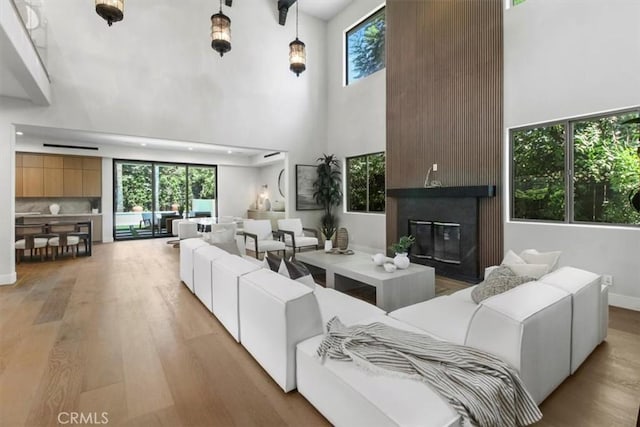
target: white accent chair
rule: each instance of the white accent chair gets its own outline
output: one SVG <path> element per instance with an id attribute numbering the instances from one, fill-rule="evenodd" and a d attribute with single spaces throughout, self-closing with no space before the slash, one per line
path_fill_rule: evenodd
<path id="1" fill-rule="evenodd" d="M 243 231 L 245 246 L 246 248 L 255 252 L 255 257 L 259 258 L 259 253 L 275 251 L 277 252 L 282 251 L 284 256 L 286 248 L 285 243 L 275 239 L 270 220 L 246 220 L 244 223 L 244 231 Z"/>
<path id="2" fill-rule="evenodd" d="M 318 250 L 318 243 L 317 230 L 310 228 L 304 228 L 300 219 L 298 218 L 290 218 L 288 219 L 278 219 L 278 229 L 284 239 L 286 246 L 293 248 L 293 255 L 295 258 L 296 248 L 299 252 L 302 247 L 313 247 Z M 314 237 L 305 235 L 305 232 L 313 233 Z"/>
<path id="3" fill-rule="evenodd" d="M 194 238 L 181 240 L 179 243 L 180 247 L 180 278 L 193 294 L 194 291 L 194 251 L 205 246 L 209 246 L 209 244 L 200 238 Z"/>

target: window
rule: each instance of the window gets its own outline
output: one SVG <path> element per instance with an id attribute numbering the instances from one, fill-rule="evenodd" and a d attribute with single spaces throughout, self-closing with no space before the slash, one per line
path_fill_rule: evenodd
<path id="1" fill-rule="evenodd" d="M 543 220 L 568 222 L 628 225 L 640 225 L 640 212 L 634 208 L 632 200 L 640 191 L 640 108 L 596 117 L 571 119 L 563 122 L 511 130 L 512 165 L 512 219 Z"/>
<path id="2" fill-rule="evenodd" d="M 354 212 L 374 212 L 383 213 L 385 210 L 385 153 L 382 152 L 355 157 L 347 158 L 346 164 L 347 172 L 347 189 L 346 193 L 347 201 L 347 211 Z"/>
<path id="3" fill-rule="evenodd" d="M 374 12 L 352 28 L 346 32 L 346 84 L 348 85 L 355 81 L 365 77 L 382 69 L 385 67 L 385 31 L 386 29 L 385 10 L 384 6 Z"/>

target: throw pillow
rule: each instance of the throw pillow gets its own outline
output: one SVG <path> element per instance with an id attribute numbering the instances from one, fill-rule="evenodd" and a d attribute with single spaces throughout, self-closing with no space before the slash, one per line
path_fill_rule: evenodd
<path id="1" fill-rule="evenodd" d="M 534 249 L 528 249 L 521 252 L 520 256 L 526 263 L 531 264 L 546 264 L 548 267 L 548 272 L 553 271 L 556 267 L 560 256 L 562 252 L 560 251 L 544 252 L 539 252 Z"/>
<path id="2" fill-rule="evenodd" d="M 505 255 L 504 259 L 501 263 L 501 265 L 523 264 L 527 262 L 519 256 L 514 252 L 510 249 Z"/>
<path id="3" fill-rule="evenodd" d="M 282 263 L 282 258 L 276 255 L 267 252 L 264 257 L 263 266 L 265 268 L 267 268 L 277 273 L 279 270 Z"/>
<path id="4" fill-rule="evenodd" d="M 218 243 L 212 243 L 212 245 L 224 250 L 230 254 L 236 255 L 240 256 L 240 252 L 238 248 L 237 243 L 234 241 L 230 242 Z"/>
<path id="5" fill-rule="evenodd" d="M 549 272 L 549 267 L 545 264 L 509 264 L 511 265 L 506 265 L 515 275 L 520 276 L 529 276 L 538 279 Z"/>
<path id="6" fill-rule="evenodd" d="M 484 300 L 495 295 L 505 292 L 522 284 L 535 280 L 533 278 L 525 276 L 516 276 L 510 268 L 506 266 L 500 266 L 492 271 L 487 278 L 473 289 L 471 296 L 474 302 L 479 303 Z"/>
<path id="7" fill-rule="evenodd" d="M 278 273 L 293 280 L 298 281 L 304 284 L 312 289 L 315 289 L 316 285 L 310 272 L 306 266 L 302 263 L 293 259 L 289 260 L 284 259 L 280 266 Z"/>

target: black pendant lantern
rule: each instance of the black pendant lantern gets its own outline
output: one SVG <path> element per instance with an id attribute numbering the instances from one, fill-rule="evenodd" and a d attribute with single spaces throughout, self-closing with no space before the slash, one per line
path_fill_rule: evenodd
<path id="1" fill-rule="evenodd" d="M 304 72 L 306 69 L 306 57 L 305 44 L 298 39 L 298 4 L 300 0 L 296 0 L 296 39 L 289 44 L 290 50 L 289 54 L 290 70 L 296 74 L 299 78 L 300 73 Z"/>
<path id="2" fill-rule="evenodd" d="M 107 21 L 108 25 L 111 26 L 113 22 L 117 22 L 122 20 L 124 15 L 124 0 L 95 0 L 95 7 L 97 14 Z"/>
<path id="3" fill-rule="evenodd" d="M 211 16 L 211 47 L 220 54 L 221 57 L 231 50 L 231 31 L 230 27 L 231 23 L 231 19 L 222 13 L 222 0 L 220 0 L 220 12 Z"/>

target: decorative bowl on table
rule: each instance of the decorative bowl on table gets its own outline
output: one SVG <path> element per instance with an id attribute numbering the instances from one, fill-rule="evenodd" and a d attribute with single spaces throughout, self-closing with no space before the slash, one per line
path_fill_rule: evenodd
<path id="1" fill-rule="evenodd" d="M 395 265 L 391 263 L 384 263 L 383 266 L 385 270 L 385 271 L 390 273 L 395 272 L 397 268 L 396 265 Z"/>

